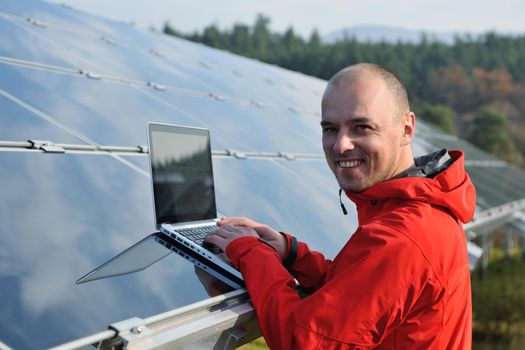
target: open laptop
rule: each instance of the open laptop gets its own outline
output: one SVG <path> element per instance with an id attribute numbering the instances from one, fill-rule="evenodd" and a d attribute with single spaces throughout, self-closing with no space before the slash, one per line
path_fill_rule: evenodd
<path id="1" fill-rule="evenodd" d="M 207 234 L 216 230 L 217 217 L 211 153 L 210 135 L 207 129 L 155 123 L 148 123 L 148 140 L 154 213 L 156 228 L 168 237 L 185 246 L 200 257 L 210 262 L 209 267 L 216 267 L 218 273 L 224 272 L 242 281 L 242 274 L 230 264 L 224 254 L 216 247 L 209 247 L 203 246 L 203 239 Z M 198 266 L 198 259 L 188 259 Z"/>

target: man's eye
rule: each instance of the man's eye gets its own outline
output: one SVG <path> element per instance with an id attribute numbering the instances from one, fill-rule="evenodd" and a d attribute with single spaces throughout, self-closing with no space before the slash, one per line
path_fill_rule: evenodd
<path id="1" fill-rule="evenodd" d="M 356 125 L 355 128 L 357 131 L 367 131 L 371 129 L 371 127 L 370 126 L 365 124 L 360 124 L 362 125 Z"/>
<path id="2" fill-rule="evenodd" d="M 324 134 L 325 133 L 335 132 L 336 130 L 336 128 L 334 127 L 324 127 L 323 130 Z"/>

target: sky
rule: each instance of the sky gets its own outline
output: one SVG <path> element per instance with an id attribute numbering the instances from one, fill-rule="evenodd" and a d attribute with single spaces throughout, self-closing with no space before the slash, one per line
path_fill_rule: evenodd
<path id="1" fill-rule="evenodd" d="M 271 17 L 270 29 L 281 32 L 291 26 L 298 33 L 306 37 L 316 28 L 322 34 L 328 34 L 346 27 L 361 25 L 380 25 L 434 32 L 461 32 L 482 33 L 492 30 L 503 33 L 525 33 L 525 23 L 523 15 L 525 11 L 525 0 L 454 0 L 290 0 L 49 0 L 54 2 L 67 4 L 77 9 L 116 20 L 127 22 L 133 21 L 138 27 L 145 28 L 153 27 L 160 30 L 166 21 L 181 32 L 188 33 L 202 29 L 213 22 L 222 29 L 229 28 L 235 23 L 253 24 L 257 15 L 261 13 Z"/>

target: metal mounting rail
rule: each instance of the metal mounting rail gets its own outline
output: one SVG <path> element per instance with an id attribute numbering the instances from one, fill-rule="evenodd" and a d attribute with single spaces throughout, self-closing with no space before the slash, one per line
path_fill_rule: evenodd
<path id="1" fill-rule="evenodd" d="M 4 150 L 25 150 L 40 151 L 50 153 L 79 152 L 95 152 L 125 154 L 146 154 L 149 152 L 148 147 L 144 145 L 132 146 L 108 146 L 93 144 L 63 144 L 40 140 L 29 140 L 27 141 L 0 141 L 0 151 Z M 212 151 L 212 156 L 229 157 L 233 157 L 239 159 L 275 159 L 298 160 L 325 160 L 324 154 L 281 152 L 264 152 L 242 151 L 230 149 L 228 150 L 218 150 Z M 478 160 L 465 160 L 465 166 L 490 167 L 502 167 L 510 165 L 506 161 Z"/>
<path id="2" fill-rule="evenodd" d="M 27 150 L 40 151 L 48 153 L 63 153 L 66 151 L 95 152 L 114 153 L 148 153 L 148 149 L 147 146 L 136 146 L 132 147 L 118 146 L 106 146 L 91 144 L 65 144 L 55 143 L 51 141 L 43 140 L 29 140 L 27 141 L 0 141 L 0 149 L 9 150 Z"/>
<path id="3" fill-rule="evenodd" d="M 140 87 L 148 88 L 160 91 L 169 92 L 190 96 L 201 97 L 208 97 L 220 102 L 230 102 L 245 106 L 261 108 L 272 108 L 283 111 L 292 112 L 305 117 L 320 117 L 319 111 L 300 110 L 292 106 L 284 106 L 267 102 L 256 101 L 242 97 L 223 95 L 215 92 L 190 89 L 170 84 L 150 81 L 138 80 L 114 75 L 110 75 L 80 68 L 76 69 L 45 64 L 40 62 L 23 60 L 4 56 L 0 56 L 0 63 L 14 65 L 32 69 L 42 70 L 50 72 L 66 74 L 78 76 L 83 76 L 90 79 L 106 81 Z"/>
<path id="4" fill-rule="evenodd" d="M 117 331 L 110 329 L 112 330 L 108 330 L 82 338 L 80 338 L 70 342 L 51 348 L 49 349 L 56 350 L 62 350 L 77 349 L 99 343 L 105 340 L 111 339 L 117 336 Z"/>
<path id="5" fill-rule="evenodd" d="M 52 350 L 64 350 L 77 349 L 84 346 L 93 345 L 100 349 L 112 349 L 116 348 L 131 349 L 163 349 L 167 348 L 186 349 L 204 348 L 223 349 L 233 349 L 260 336 L 255 313 L 245 289 L 240 289 L 177 309 L 164 313 L 143 319 L 135 317 L 110 325 L 109 330 L 54 347 Z"/>
<path id="6" fill-rule="evenodd" d="M 149 153 L 148 147 L 144 145 L 134 146 L 108 146 L 92 144 L 63 144 L 45 140 L 30 140 L 26 141 L 0 141 L 0 151 L 36 151 L 48 153 L 83 152 L 92 152 L 126 154 L 140 154 L 144 155 Z M 320 154 L 293 153 L 287 152 L 258 152 L 231 150 L 216 150 L 211 152 L 213 156 L 226 157 L 233 157 L 239 159 L 246 159 L 250 158 L 257 159 L 275 159 L 298 160 L 325 160 L 324 155 Z"/>
<path id="7" fill-rule="evenodd" d="M 489 225 L 494 223 L 511 221 L 515 219 L 514 215 L 517 211 L 525 209 L 525 199 L 521 199 L 503 205 L 486 210 L 476 214 L 472 221 L 468 223 L 463 225 L 465 231 L 477 231 L 484 226 Z"/>

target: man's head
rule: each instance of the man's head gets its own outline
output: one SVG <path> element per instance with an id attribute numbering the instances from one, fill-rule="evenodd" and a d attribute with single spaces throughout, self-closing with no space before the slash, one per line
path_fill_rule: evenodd
<path id="1" fill-rule="evenodd" d="M 322 99 L 322 120 L 323 148 L 329 166 L 334 173 L 342 189 L 352 193 L 358 193 L 377 183 L 390 179 L 413 165 L 411 142 L 414 133 L 415 115 L 410 111 L 406 91 L 402 84 L 394 74 L 379 66 L 371 64 L 358 64 L 344 69 L 335 74 L 328 83 Z"/>

